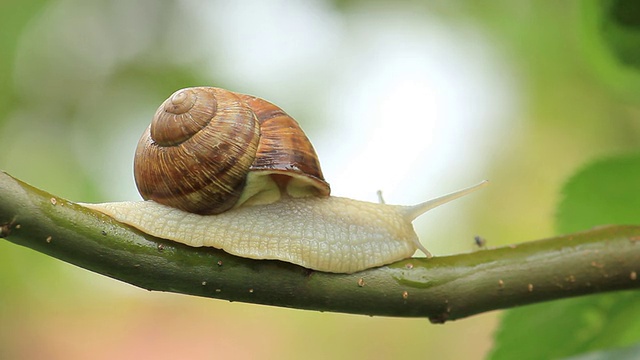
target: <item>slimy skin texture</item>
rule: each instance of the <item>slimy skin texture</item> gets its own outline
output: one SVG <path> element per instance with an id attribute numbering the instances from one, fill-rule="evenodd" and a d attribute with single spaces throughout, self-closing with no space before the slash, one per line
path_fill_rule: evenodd
<path id="1" fill-rule="evenodd" d="M 90 207 L 151 235 L 180 242 L 193 247 L 208 246 L 218 248 L 234 255 L 255 259 L 275 259 L 290 262 L 311 269 L 329 272 L 350 273 L 385 264 L 411 256 L 417 249 L 418 239 L 410 220 L 402 218 L 402 207 L 363 202 L 337 197 L 321 198 L 284 199 L 275 203 L 238 208 L 216 215 L 197 215 L 150 201 L 96 204 Z"/>
<path id="2" fill-rule="evenodd" d="M 218 248 L 237 256 L 255 259 L 273 259 L 289 262 L 314 270 L 338 273 L 351 273 L 387 264 L 410 257 L 419 249 L 431 258 L 431 254 L 420 243 L 411 223 L 415 218 L 430 209 L 467 194 L 487 184 L 483 183 L 413 206 L 403 206 L 372 203 L 337 197 L 286 198 L 270 204 L 240 207 L 215 215 L 198 215 L 149 201 L 90 204 L 82 204 L 151 235 L 196 247 L 206 246 Z"/>

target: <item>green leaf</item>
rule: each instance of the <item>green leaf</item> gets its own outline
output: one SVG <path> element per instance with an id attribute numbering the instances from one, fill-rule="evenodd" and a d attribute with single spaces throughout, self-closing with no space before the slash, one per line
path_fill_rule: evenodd
<path id="1" fill-rule="evenodd" d="M 602 16 L 600 32 L 607 46 L 621 64 L 632 67 L 640 72 L 640 2 L 633 0 L 611 0 L 607 1 L 599 1 Z"/>
<path id="2" fill-rule="evenodd" d="M 491 358 L 496 359 L 559 358 L 596 350 L 627 346 L 640 341 L 640 293 L 635 291 L 621 293 L 597 295 L 545 303 L 510 310 L 504 314 L 501 325 L 496 335 L 496 343 Z M 556 227 L 560 233 L 589 229 L 595 226 L 611 224 L 640 224 L 640 155 L 633 155 L 597 161 L 586 167 L 569 180 L 562 191 L 563 196 L 557 212 Z"/>
<path id="3" fill-rule="evenodd" d="M 26 28 L 28 23 L 47 6 L 50 1 L 46 0 L 23 1 L 19 0 L 4 0 L 0 2 L 0 24 L 2 24 L 2 31 L 0 31 L 0 66 L 0 94 L 0 125 L 5 119 L 6 115 L 11 112 L 16 103 L 15 84 L 15 78 L 11 75 L 14 70 L 16 58 L 16 52 L 19 46 L 22 32 Z"/>
<path id="4" fill-rule="evenodd" d="M 634 360 L 640 358 L 640 345 L 630 347 L 622 348 L 604 351 L 593 352 L 573 357 L 566 358 L 572 360 L 606 360 L 610 359 L 623 360 Z"/>
<path id="5" fill-rule="evenodd" d="M 582 32 L 579 37 L 584 51 L 586 60 L 590 62 L 594 71 L 610 86 L 632 101 L 637 101 L 637 95 L 640 85 L 640 2 L 633 0 L 590 0 L 580 2 L 581 8 Z"/>
<path id="6" fill-rule="evenodd" d="M 640 155 L 632 155 L 593 162 L 568 181 L 562 192 L 563 198 L 558 208 L 556 223 L 556 228 L 559 233 L 567 233 L 603 225 L 626 224 L 640 224 Z"/>
<path id="7" fill-rule="evenodd" d="M 640 293 L 635 291 L 620 293 L 589 296 L 533 305 L 507 311 L 504 316 L 500 327 L 496 335 L 496 343 L 491 359 L 551 359 L 564 357 L 600 349 L 629 345 L 637 341 L 640 330 L 640 323 L 636 320 L 640 318 Z"/>

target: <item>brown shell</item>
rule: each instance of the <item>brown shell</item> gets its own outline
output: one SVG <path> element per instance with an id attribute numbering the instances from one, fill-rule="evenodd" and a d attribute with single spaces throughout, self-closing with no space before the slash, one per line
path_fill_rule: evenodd
<path id="1" fill-rule="evenodd" d="M 151 200 L 190 212 L 204 214 L 216 214 L 242 204 L 257 204 L 277 201 L 284 193 L 294 197 L 311 196 L 329 196 L 330 187 L 324 180 L 315 151 L 296 121 L 275 105 L 261 99 L 213 87 L 184 88 L 176 92 L 159 107 L 151 124 L 143 134 L 139 142 L 134 161 L 134 174 L 139 192 L 145 200 Z"/>

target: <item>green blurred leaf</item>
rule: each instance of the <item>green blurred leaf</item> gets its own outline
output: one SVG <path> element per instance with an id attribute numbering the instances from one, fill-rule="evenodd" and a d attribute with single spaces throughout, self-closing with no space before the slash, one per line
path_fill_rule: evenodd
<path id="1" fill-rule="evenodd" d="M 627 345 L 635 340 L 640 329 L 640 324 L 637 320 L 640 316 L 640 307 L 637 306 L 640 296 L 638 292 L 620 293 L 590 296 L 533 305 L 506 312 L 496 336 L 496 343 L 490 359 L 548 359 L 559 358 L 599 349 Z"/>
<path id="2" fill-rule="evenodd" d="M 587 58 L 591 63 L 595 71 L 605 82 L 631 100 L 637 101 L 640 88 L 640 2 L 633 0 L 610 0 L 604 1 L 593 0 L 581 2 L 582 33 L 580 37 Z"/>
<path id="3" fill-rule="evenodd" d="M 569 299 L 515 309 L 506 312 L 496 336 L 496 342 L 491 359 L 559 358 L 596 350 L 630 345 L 640 341 L 640 292 L 626 292 Z M 640 224 L 640 154 L 609 159 L 595 162 L 585 168 L 568 181 L 563 190 L 564 197 L 559 206 L 556 224 L 559 233 L 565 233 L 607 224 Z"/>
<path id="4" fill-rule="evenodd" d="M 610 0 L 608 1 L 600 1 L 600 5 L 602 13 L 602 20 L 601 33 L 606 44 L 621 64 L 633 67 L 640 72 L 640 2 L 633 0 Z"/>
<path id="5" fill-rule="evenodd" d="M 204 80 L 201 73 L 194 68 L 174 66 L 164 63 L 160 64 L 147 62 L 141 59 L 139 61 L 122 64 L 112 76 L 110 81 L 115 84 L 122 84 L 128 82 L 132 82 L 150 92 L 155 96 L 162 99 L 179 89 L 190 86 L 221 86 L 218 84 L 209 84 L 210 79 Z"/>
<path id="6" fill-rule="evenodd" d="M 601 351 L 589 353 L 574 357 L 571 357 L 567 359 L 576 360 L 605 360 L 609 359 L 624 360 L 632 360 L 640 358 L 640 345 L 636 345 L 631 347 L 616 349 L 605 351 Z"/>
<path id="7" fill-rule="evenodd" d="M 15 104 L 15 99 L 13 79 L 9 74 L 12 74 L 15 60 L 15 56 L 19 43 L 21 33 L 29 22 L 49 3 L 45 0 L 28 1 L 14 0 L 4 0 L 0 2 L 0 49 L 0 75 L 0 93 L 3 94 L 0 98 L 0 125 L 5 116 Z"/>
<path id="8" fill-rule="evenodd" d="M 568 181 L 563 190 L 563 198 L 559 206 L 556 221 L 556 228 L 559 233 L 567 233 L 581 230 L 600 225 L 629 224 L 640 224 L 640 155 L 633 155 L 597 161 L 589 165 Z"/>

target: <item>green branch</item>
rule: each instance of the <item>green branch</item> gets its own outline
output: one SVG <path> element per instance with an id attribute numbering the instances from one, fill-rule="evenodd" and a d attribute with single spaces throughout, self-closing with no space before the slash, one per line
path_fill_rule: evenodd
<path id="1" fill-rule="evenodd" d="M 81 267 L 149 290 L 168 291 L 214 298 L 295 308 L 373 315 L 413 317 L 427 317 L 433 322 L 440 323 L 484 312 L 537 302 L 593 293 L 636 288 L 640 287 L 640 226 L 610 226 L 570 235 L 466 254 L 425 259 L 408 259 L 387 266 L 347 275 L 317 272 L 284 262 L 238 258 L 213 248 L 193 248 L 147 235 L 100 214 L 32 187 L 4 173 L 0 173 L 0 237 Z"/>

